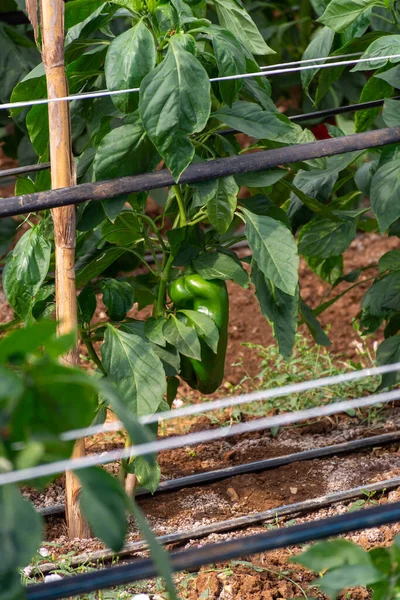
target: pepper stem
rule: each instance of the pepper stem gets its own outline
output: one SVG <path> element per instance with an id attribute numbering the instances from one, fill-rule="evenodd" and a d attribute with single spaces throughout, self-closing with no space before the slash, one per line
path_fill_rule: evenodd
<path id="1" fill-rule="evenodd" d="M 180 226 L 183 227 L 187 225 L 187 219 L 186 215 L 184 202 L 181 191 L 179 185 L 174 185 L 173 187 L 177 201 L 179 210 L 180 220 Z"/>
<path id="2" fill-rule="evenodd" d="M 173 261 L 173 258 L 171 254 L 166 262 L 160 277 L 159 281 L 157 298 L 153 310 L 153 317 L 157 318 L 163 315 L 164 311 L 165 298 L 166 294 L 166 290 L 169 279 Z"/>

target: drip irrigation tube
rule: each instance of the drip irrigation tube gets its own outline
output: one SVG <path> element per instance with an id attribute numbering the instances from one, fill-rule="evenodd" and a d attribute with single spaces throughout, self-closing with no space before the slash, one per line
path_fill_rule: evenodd
<path id="1" fill-rule="evenodd" d="M 219 563 L 243 556 L 248 556 L 280 548 L 297 545 L 359 530 L 376 527 L 400 521 L 400 502 L 396 502 L 332 517 L 312 522 L 223 542 L 170 554 L 171 569 L 175 572 L 193 569 L 212 563 Z M 135 581 L 156 577 L 158 573 L 156 567 L 151 559 L 141 559 L 128 564 L 77 576 L 46 584 L 39 584 L 26 588 L 26 600 L 54 600 L 78 595 L 98 590 L 131 583 Z"/>
<path id="2" fill-rule="evenodd" d="M 231 175 L 261 171 L 281 165 L 372 148 L 400 142 L 400 127 L 396 127 L 315 142 L 225 158 L 190 165 L 180 178 L 180 183 L 190 184 Z M 114 198 L 130 193 L 150 190 L 174 185 L 176 183 L 168 170 L 164 169 L 159 171 L 107 181 L 80 184 L 72 187 L 8 198 L 0 207 L 0 217 L 13 216 L 41 210 L 82 203 L 89 200 L 100 200 Z"/>
<path id="3" fill-rule="evenodd" d="M 287 455 L 229 467 L 178 478 L 160 483 L 154 494 L 167 493 L 185 488 L 209 484 L 243 474 L 256 473 L 276 468 L 296 462 L 317 459 L 378 446 L 386 445 L 400 441 L 400 432 L 395 432 L 342 443 L 295 453 Z M 61 515 L 65 513 L 65 505 L 60 504 L 38 510 L 45 517 Z M 135 497 L 153 496 L 148 490 L 139 489 Z"/>
<path id="4" fill-rule="evenodd" d="M 168 534 L 157 537 L 157 542 L 164 546 L 170 544 L 183 543 L 195 539 L 200 539 L 212 534 L 232 531 L 266 522 L 270 522 L 283 517 L 293 517 L 302 513 L 308 513 L 337 503 L 359 498 L 369 493 L 391 490 L 400 486 L 400 477 L 391 479 L 330 494 L 274 508 L 261 512 L 219 522 L 211 523 L 192 530 Z M 91 562 L 112 560 L 116 556 L 128 556 L 148 549 L 147 541 L 142 541 L 132 542 L 125 545 L 122 551 L 116 554 L 111 551 L 96 551 L 79 555 L 73 558 L 69 563 L 71 567 L 77 567 Z M 44 574 L 57 570 L 57 565 L 50 563 L 40 564 L 38 570 Z"/>
<path id="5" fill-rule="evenodd" d="M 304 122 L 326 118 L 352 112 L 383 106 L 385 100 L 383 99 L 345 106 L 302 114 L 298 115 L 290 116 L 289 120 L 297 123 Z M 40 171 L 50 168 L 50 163 L 39 163 L 41 164 L 31 165 L 4 170 L 0 170 L 0 178 L 12 176 L 16 176 L 32 172 Z M 216 132 L 221 135 L 240 133 L 238 130 L 232 129 L 226 129 Z M 396 100 L 400 100 L 400 96 L 396 96 L 389 99 Z"/>

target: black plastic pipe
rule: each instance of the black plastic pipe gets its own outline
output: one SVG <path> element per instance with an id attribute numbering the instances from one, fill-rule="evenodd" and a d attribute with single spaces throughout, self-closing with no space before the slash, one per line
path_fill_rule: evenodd
<path id="1" fill-rule="evenodd" d="M 315 521 L 246 537 L 170 554 L 170 564 L 174 572 L 190 570 L 212 563 L 219 563 L 243 556 L 248 556 L 277 549 L 323 539 L 352 532 L 381 526 L 400 521 L 400 502 L 396 502 Z M 128 564 L 68 578 L 55 582 L 36 585 L 26 588 L 26 600 L 55 600 L 131 583 L 135 581 L 157 577 L 158 571 L 151 559 L 140 559 Z"/>
<path id="2" fill-rule="evenodd" d="M 190 184 L 231 175 L 262 171 L 282 165 L 378 147 L 400 142 L 400 126 L 315 142 L 225 158 L 190 165 L 181 176 L 180 183 Z M 0 205 L 0 217 L 13 216 L 53 208 L 82 203 L 90 200 L 97 201 L 118 197 L 126 194 L 172 186 L 176 183 L 168 170 L 164 169 L 150 173 L 94 183 L 86 183 L 66 188 L 12 197 Z"/>
<path id="3" fill-rule="evenodd" d="M 311 460 L 342 454 L 358 450 L 390 444 L 400 441 L 400 432 L 379 435 L 314 449 L 303 451 L 282 456 L 204 472 L 161 482 L 154 494 L 168 493 L 182 489 L 199 485 L 206 485 L 243 474 L 256 473 L 302 461 Z M 59 504 L 38 510 L 44 516 L 53 516 L 65 514 L 65 504 Z M 138 489 L 136 497 L 152 496 L 151 492 L 145 489 Z"/>
<path id="4" fill-rule="evenodd" d="M 342 114 L 383 106 L 385 99 L 377 100 L 340 107 L 291 116 L 288 119 L 294 122 L 304 122 L 335 116 Z M 10 169 L 0 171 L 0 178 L 10 176 L 15 176 L 31 172 L 43 170 L 50 168 L 50 163 L 40 163 L 42 164 L 32 165 Z M 235 134 L 240 132 L 234 129 L 225 129 L 215 133 L 222 135 Z M 400 100 L 400 96 L 396 96 L 389 99 Z"/>

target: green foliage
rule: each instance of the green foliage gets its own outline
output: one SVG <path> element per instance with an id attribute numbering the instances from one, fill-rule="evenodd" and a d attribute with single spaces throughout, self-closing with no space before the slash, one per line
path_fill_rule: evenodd
<path id="1" fill-rule="evenodd" d="M 291 558 L 292 562 L 298 563 L 318 573 L 325 573 L 320 578 L 314 581 L 329 598 L 334 600 L 342 590 L 360 586 L 365 587 L 372 592 L 374 600 L 394 600 L 398 597 L 400 590 L 399 552 L 400 542 L 398 535 L 390 548 L 374 548 L 368 552 L 354 543 L 341 539 L 318 543 L 299 555 Z"/>

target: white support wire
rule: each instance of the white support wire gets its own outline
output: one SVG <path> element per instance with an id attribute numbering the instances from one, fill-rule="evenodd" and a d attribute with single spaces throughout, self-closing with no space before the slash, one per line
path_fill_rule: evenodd
<path id="1" fill-rule="evenodd" d="M 301 411 L 270 417 L 233 425 L 229 427 L 223 427 L 216 430 L 208 430 L 159 440 L 143 444 L 85 457 L 65 460 L 0 474 L 0 486 L 8 484 L 17 483 L 42 477 L 54 476 L 68 470 L 77 471 L 81 469 L 107 464 L 118 460 L 158 453 L 162 451 L 214 441 L 234 436 L 272 428 L 286 426 L 313 418 L 327 416 L 357 409 L 365 408 L 375 405 L 400 400 L 400 389 L 373 395 L 366 397 L 338 402 Z"/>
<path id="2" fill-rule="evenodd" d="M 400 362 L 392 364 L 369 368 L 317 379 L 249 393 L 215 400 L 210 402 L 186 406 L 179 409 L 147 415 L 139 418 L 140 424 L 149 424 L 184 417 L 202 414 L 202 413 L 230 408 L 243 404 L 248 404 L 312 390 L 358 380 L 364 378 L 378 376 L 400 370 Z M 125 426 L 119 421 L 64 432 L 60 437 L 63 441 L 71 441 L 102 433 L 122 430 Z"/>
<path id="3" fill-rule="evenodd" d="M 359 52 L 357 53 L 353 53 L 341 55 L 324 57 L 319 57 L 311 59 L 304 59 L 299 61 L 289 62 L 274 65 L 264 66 L 260 66 L 260 70 L 266 70 L 278 68 L 287 66 L 285 67 L 300 65 L 310 63 L 316 63 L 333 60 L 346 59 L 352 57 L 360 56 L 364 53 Z"/>
<path id="4" fill-rule="evenodd" d="M 400 54 L 383 56 L 327 63 L 315 65 L 318 60 L 328 60 L 329 56 L 323 59 L 316 58 L 311 61 L 315 64 L 301 66 L 292 68 L 285 68 L 285 65 L 289 65 L 292 63 L 282 63 L 271 67 L 267 67 L 263 70 L 257 72 L 210 78 L 210 82 L 216 82 L 269 76 L 304 71 L 317 68 L 321 69 L 325 68 L 355 65 L 366 62 L 372 62 L 400 58 Z M 107 90 L 70 95 L 64 97 L 5 103 L 0 105 L 0 110 L 10 110 L 48 104 L 54 102 L 59 102 L 80 100 L 97 98 L 122 94 L 139 92 L 141 88 L 132 88 L 128 89 L 115 90 L 111 91 Z M 311 58 L 306 60 L 297 62 L 310 62 Z"/>

